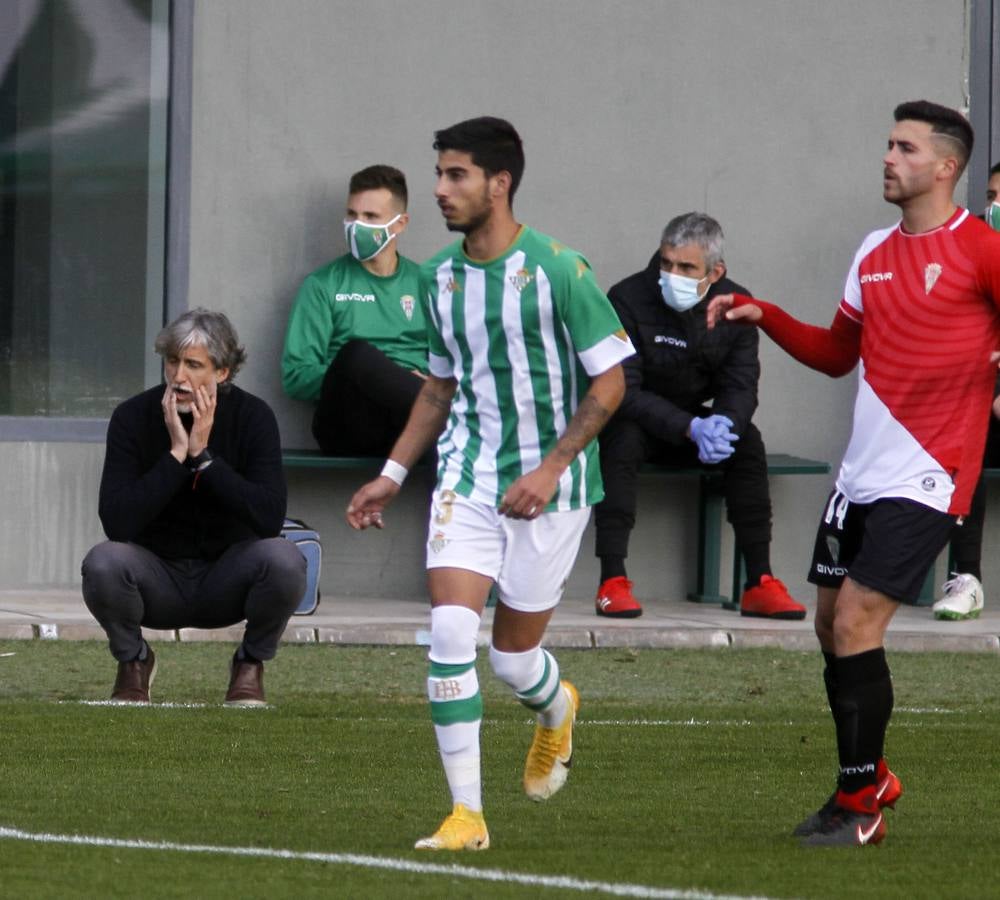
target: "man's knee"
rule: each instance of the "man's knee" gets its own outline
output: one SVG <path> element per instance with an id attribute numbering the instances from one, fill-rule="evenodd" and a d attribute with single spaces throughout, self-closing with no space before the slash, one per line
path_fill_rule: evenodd
<path id="1" fill-rule="evenodd" d="M 353 337 L 342 345 L 332 363 L 331 368 L 341 377 L 354 373 L 360 373 L 373 363 L 373 357 L 383 356 L 382 352 L 367 340 Z"/>
<path id="2" fill-rule="evenodd" d="M 282 597 L 287 599 L 293 610 L 304 593 L 307 579 L 307 564 L 304 556 L 292 542 L 280 537 L 260 540 L 257 550 L 264 569 L 263 580 L 276 588 Z"/>
<path id="3" fill-rule="evenodd" d="M 139 599 L 137 570 L 142 551 L 134 545 L 124 542 L 106 541 L 92 548 L 85 557 L 81 566 L 83 599 L 89 611 L 101 622 L 125 618 L 129 619 L 142 614 L 136 605 Z"/>
<path id="4" fill-rule="evenodd" d="M 832 624 L 832 633 L 837 655 L 851 655 L 882 645 L 885 632 L 898 604 L 877 590 L 866 587 L 847 577 L 838 594 Z"/>
<path id="5" fill-rule="evenodd" d="M 119 588 L 126 578 L 130 565 L 135 555 L 133 546 L 125 542 L 105 541 L 93 547 L 86 555 L 81 565 L 81 571 L 84 597 L 89 606 L 92 599 L 96 601 L 113 589 Z"/>

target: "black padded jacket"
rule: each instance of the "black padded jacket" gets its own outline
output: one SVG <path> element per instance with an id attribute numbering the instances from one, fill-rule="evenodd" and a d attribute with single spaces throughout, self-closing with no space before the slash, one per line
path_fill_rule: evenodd
<path id="1" fill-rule="evenodd" d="M 638 421 L 647 432 L 668 443 L 683 444 L 691 419 L 706 415 L 709 402 L 711 413 L 726 415 L 733 421 L 735 433 L 742 434 L 756 409 L 760 366 L 758 356 L 758 332 L 755 327 L 722 321 L 709 332 L 705 313 L 710 299 L 717 295 L 733 292 L 750 294 L 745 288 L 724 276 L 712 286 L 704 299 L 682 314 L 665 305 L 659 284 L 659 255 L 657 251 L 646 268 L 613 285 L 608 295 L 637 352 L 623 362 L 626 384 L 625 397 L 616 414 Z"/>

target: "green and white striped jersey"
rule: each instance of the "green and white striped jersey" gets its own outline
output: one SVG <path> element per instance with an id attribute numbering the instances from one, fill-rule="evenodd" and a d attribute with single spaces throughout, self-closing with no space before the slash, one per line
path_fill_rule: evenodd
<path id="1" fill-rule="evenodd" d="M 593 377 L 611 368 L 635 351 L 584 257 L 555 240 L 523 226 L 512 244 L 500 257 L 486 261 L 472 260 L 463 253 L 461 240 L 450 246 L 422 266 L 421 296 L 428 324 L 429 370 L 437 377 L 457 379 L 458 387 L 448 422 L 438 442 L 440 488 L 498 507 L 508 486 L 519 476 L 536 468 L 564 432 Z M 592 441 L 565 471 L 547 511 L 577 509 L 601 501 L 603 494 L 596 442 Z"/>

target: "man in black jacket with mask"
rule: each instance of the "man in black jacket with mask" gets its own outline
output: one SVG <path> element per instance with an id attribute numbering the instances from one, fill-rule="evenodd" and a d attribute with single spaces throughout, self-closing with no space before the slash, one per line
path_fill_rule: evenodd
<path id="1" fill-rule="evenodd" d="M 719 223 L 705 214 L 692 212 L 674 218 L 664 229 L 660 248 L 645 268 L 615 285 L 608 294 L 637 352 L 623 363 L 627 391 L 619 410 L 600 436 L 600 457 L 606 498 L 595 508 L 596 552 L 601 561 L 600 585 L 595 602 L 598 615 L 624 618 L 642 615 L 625 568 L 630 533 L 635 523 L 637 471 L 644 461 L 687 467 L 700 463 L 723 471 L 727 514 L 747 567 L 747 586 L 739 602 L 742 615 L 801 620 L 806 612 L 770 570 L 771 510 L 764 443 L 751 418 L 756 408 L 759 371 L 757 331 L 724 323 L 708 332 L 704 309 L 715 294 L 747 291 L 727 278 L 723 255 L 723 234 Z"/>
<path id="2" fill-rule="evenodd" d="M 157 661 L 140 628 L 169 629 L 188 627 L 212 629 L 247 621 L 244 637 L 232 660 L 226 705 L 263 706 L 263 662 L 274 657 L 280 637 L 305 589 L 305 562 L 297 547 L 279 536 L 287 505 L 277 422 L 267 403 L 231 384 L 246 355 L 226 315 L 197 308 L 186 313 L 159 332 L 154 348 L 164 359 L 165 382 L 120 404 L 110 419 L 98 511 L 108 539 L 90 550 L 81 567 L 84 601 L 106 633 L 119 668 L 111 698 L 119 702 L 148 703 Z"/>

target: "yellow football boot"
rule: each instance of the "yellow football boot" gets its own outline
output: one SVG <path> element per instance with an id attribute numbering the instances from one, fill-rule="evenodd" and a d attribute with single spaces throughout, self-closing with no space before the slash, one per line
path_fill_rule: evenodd
<path id="1" fill-rule="evenodd" d="M 547 799 L 557 792 L 566 782 L 573 752 L 572 734 L 579 703 L 578 691 L 570 682 L 563 680 L 559 684 L 568 696 L 568 712 L 562 724 L 555 728 L 547 728 L 537 724 L 533 741 L 526 760 L 523 781 L 524 789 L 529 798 L 538 801 Z"/>
<path id="2" fill-rule="evenodd" d="M 443 822 L 433 835 L 419 840 L 414 845 L 417 850 L 484 850 L 489 848 L 489 835 L 482 813 L 470 811 L 462 804 L 455 804 L 452 812 Z"/>

